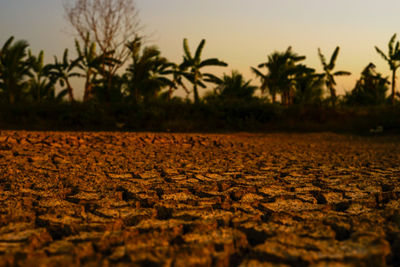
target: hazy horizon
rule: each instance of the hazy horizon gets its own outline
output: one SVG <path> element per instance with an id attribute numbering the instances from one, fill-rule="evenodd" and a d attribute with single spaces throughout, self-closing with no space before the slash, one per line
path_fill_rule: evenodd
<path id="1" fill-rule="evenodd" d="M 371 61 L 377 66 L 377 70 L 386 76 L 390 74 L 388 66 L 374 50 L 375 45 L 386 51 L 388 41 L 394 33 L 400 33 L 400 17 L 397 13 L 400 8 L 400 2 L 395 0 L 377 1 L 370 0 L 336 1 L 306 0 L 308 1 L 288 0 L 275 1 L 269 0 L 223 0 L 215 1 L 209 0 L 195 1 L 173 0 L 135 0 L 143 30 L 139 33 L 147 35 L 147 45 L 157 45 L 165 57 L 174 62 L 180 62 L 183 54 L 182 44 L 183 38 L 188 38 L 192 51 L 204 37 L 207 41 L 203 57 L 217 57 L 229 64 L 228 68 L 214 69 L 217 75 L 237 69 L 255 84 L 260 84 L 250 72 L 250 67 L 266 61 L 268 55 L 274 51 L 284 51 L 290 45 L 297 54 L 308 56 L 304 63 L 320 72 L 322 70 L 316 49 L 321 48 L 325 56 L 329 58 L 335 47 L 340 45 L 341 49 L 337 62 L 336 70 L 344 70 L 352 72 L 351 76 L 338 78 L 337 90 L 341 94 L 352 89 L 363 68 Z M 61 56 L 65 48 L 73 49 L 73 32 L 64 18 L 64 13 L 61 0 L 17 1 L 5 0 L 0 3 L 0 45 L 12 35 L 17 39 L 26 39 L 35 53 L 42 49 L 45 51 L 46 61 L 51 62 L 54 55 Z M 81 92 L 81 87 L 74 90 Z"/>

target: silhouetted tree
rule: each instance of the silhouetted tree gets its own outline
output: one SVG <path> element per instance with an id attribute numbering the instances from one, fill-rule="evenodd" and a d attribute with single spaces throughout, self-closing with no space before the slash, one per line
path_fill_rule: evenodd
<path id="1" fill-rule="evenodd" d="M 76 31 L 81 41 L 86 42 L 88 34 L 90 37 L 89 43 L 95 43 L 100 51 L 99 54 L 106 55 L 115 59 L 115 64 L 110 65 L 105 62 L 99 65 L 104 76 L 105 92 L 107 96 L 112 87 L 112 82 L 117 72 L 124 64 L 129 57 L 129 50 L 125 44 L 129 41 L 134 39 L 138 34 L 139 29 L 138 14 L 133 0 L 75 0 L 71 2 L 64 1 L 64 7 L 68 21 Z"/>
<path id="2" fill-rule="evenodd" d="M 127 44 L 131 52 L 132 62 L 127 69 L 125 76 L 127 81 L 127 89 L 128 97 L 135 102 L 138 102 L 142 100 L 146 102 L 156 98 L 158 93 L 160 92 L 163 87 L 169 86 L 173 86 L 173 82 L 168 78 L 172 65 L 165 57 L 162 57 L 158 48 L 154 46 L 146 47 L 142 48 L 142 43 L 140 38 Z"/>
<path id="3" fill-rule="evenodd" d="M 290 47 L 284 52 L 274 52 L 268 56 L 268 61 L 264 63 L 259 64 L 258 69 L 264 68 L 268 69 L 266 74 L 261 73 L 261 71 L 253 67 L 251 68 L 258 78 L 260 78 L 262 83 L 261 88 L 263 94 L 267 88 L 268 89 L 272 97 L 273 104 L 276 102 L 276 94 L 281 92 L 282 104 L 287 105 L 291 104 L 293 100 L 296 83 L 296 79 L 300 73 L 308 73 L 314 71 L 304 65 L 298 63 L 306 58 L 305 56 L 300 56 L 292 51 L 291 47 Z"/>
<path id="4" fill-rule="evenodd" d="M 98 54 L 96 51 L 96 43 L 90 41 L 89 34 L 83 44 L 82 48 L 78 40 L 75 40 L 75 45 L 78 56 L 78 61 L 77 66 L 84 72 L 80 76 L 85 78 L 84 93 L 83 101 L 88 101 L 93 98 L 94 94 L 93 90 L 95 86 L 99 86 L 99 82 L 106 88 L 111 89 L 108 86 L 108 80 L 114 78 L 107 71 L 103 66 L 111 66 L 119 64 L 118 60 L 112 57 L 112 52 L 104 54 Z"/>
<path id="5" fill-rule="evenodd" d="M 327 63 L 327 62 L 324 55 L 322 54 L 321 49 L 318 49 L 318 53 L 323 67 L 324 72 L 322 75 L 325 81 L 325 83 L 330 92 L 331 96 L 331 100 L 332 106 L 335 106 L 337 98 L 336 90 L 335 88 L 336 84 L 335 77 L 338 76 L 350 75 L 352 73 L 345 71 L 339 71 L 333 72 L 339 52 L 340 48 L 336 47 L 330 59 L 329 63 Z"/>
<path id="6" fill-rule="evenodd" d="M 27 57 L 27 49 L 29 45 L 26 41 L 22 40 L 13 43 L 14 37 L 10 37 L 5 43 L 2 48 L 0 52 L 0 78 L 1 94 L 3 95 L 7 102 L 13 104 L 22 100 L 28 88 L 28 84 L 27 79 L 29 77 L 31 65 L 30 58 Z"/>
<path id="7" fill-rule="evenodd" d="M 191 94 L 190 93 L 190 92 L 185 85 L 182 78 L 185 70 L 181 67 L 183 66 L 174 63 L 170 63 L 170 68 L 164 72 L 166 73 L 164 74 L 169 74 L 172 76 L 171 83 L 168 88 L 167 97 L 171 101 L 172 97 L 173 90 L 177 90 L 179 88 L 183 88 L 187 95 Z"/>
<path id="8" fill-rule="evenodd" d="M 89 100 L 93 97 L 93 88 L 95 84 L 96 80 L 96 76 L 98 75 L 98 70 L 102 62 L 100 57 L 96 54 L 96 45 L 94 42 L 90 43 L 86 40 L 82 49 L 80 44 L 78 40 L 75 40 L 75 45 L 79 60 L 78 63 L 78 67 L 85 73 L 80 75 L 85 78 L 84 90 L 84 94 L 83 101 L 85 102 Z"/>
<path id="9" fill-rule="evenodd" d="M 276 103 L 276 96 L 279 91 L 279 89 L 276 83 L 271 79 L 269 70 L 266 74 L 264 74 L 259 70 L 253 67 L 251 67 L 252 72 L 256 75 L 256 77 L 260 79 L 261 80 L 261 84 L 260 88 L 261 90 L 261 94 L 264 95 L 266 90 L 268 89 L 270 94 L 272 98 L 272 102 L 275 103 Z M 260 68 L 264 66 L 265 65 L 260 64 Z"/>
<path id="10" fill-rule="evenodd" d="M 296 78 L 296 88 L 294 98 L 294 103 L 302 105 L 313 105 L 318 104 L 322 102 L 323 94 L 323 86 L 324 82 L 321 76 L 314 73 L 315 72 L 307 73 L 303 72 L 298 74 Z"/>
<path id="11" fill-rule="evenodd" d="M 63 91 L 66 90 L 68 97 L 69 101 L 72 102 L 75 100 L 74 97 L 73 89 L 71 85 L 70 78 L 82 76 L 78 72 L 73 71 L 79 64 L 80 58 L 73 60 L 69 60 L 68 55 L 68 49 L 65 49 L 63 55 L 62 61 L 59 61 L 55 55 L 54 59 L 54 63 L 49 66 L 48 75 L 55 83 L 59 82 L 60 86 L 64 88 Z"/>
<path id="12" fill-rule="evenodd" d="M 41 102 L 60 101 L 66 94 L 68 90 L 64 90 L 59 93 L 56 98 L 55 91 L 55 80 L 51 79 L 49 72 L 51 65 L 44 65 L 44 52 L 40 50 L 40 53 L 36 56 L 32 55 L 30 51 L 29 54 L 31 65 L 30 77 L 28 81 L 28 93 L 31 99 L 35 102 Z"/>
<path id="13" fill-rule="evenodd" d="M 191 54 L 188 43 L 186 37 L 183 42 L 184 53 L 184 57 L 183 62 L 181 65 L 181 69 L 186 71 L 182 72 L 183 76 L 193 84 L 194 101 L 196 105 L 200 101 L 198 90 L 198 86 L 206 88 L 205 82 L 210 82 L 215 83 L 218 79 L 216 76 L 210 73 L 201 73 L 202 68 L 209 66 L 227 66 L 226 63 L 216 58 L 212 58 L 203 60 L 202 61 L 201 56 L 205 43 L 205 39 L 202 40 L 197 48 L 194 56 Z"/>
<path id="14" fill-rule="evenodd" d="M 376 67 L 372 62 L 362 71 L 360 79 L 357 82 L 355 88 L 351 92 L 346 94 L 345 99 L 348 104 L 369 105 L 377 105 L 385 103 L 386 97 L 386 93 L 388 90 L 388 84 L 390 84 L 387 77 L 385 78 L 379 73 L 377 73 L 375 69 Z"/>
<path id="15" fill-rule="evenodd" d="M 233 71 L 229 74 L 224 74 L 219 84 L 214 91 L 215 95 L 221 99 L 236 99 L 246 101 L 248 101 L 252 99 L 255 91 L 258 87 L 251 85 L 251 80 L 246 81 L 241 73 L 237 71 Z"/>
<path id="16" fill-rule="evenodd" d="M 398 40 L 395 44 L 396 37 L 395 33 L 390 40 L 388 44 L 388 52 L 387 56 L 382 50 L 375 46 L 376 51 L 377 51 L 388 64 L 392 73 L 391 92 L 391 101 L 393 105 L 394 103 L 396 92 L 395 93 L 396 80 L 396 72 L 400 65 L 400 44 Z"/>

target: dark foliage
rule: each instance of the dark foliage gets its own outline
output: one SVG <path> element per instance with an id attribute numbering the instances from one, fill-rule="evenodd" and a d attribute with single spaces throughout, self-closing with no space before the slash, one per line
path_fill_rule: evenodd
<path id="1" fill-rule="evenodd" d="M 193 132 L 220 132 L 243 131 L 261 132 L 270 131 L 331 131 L 363 133 L 368 134 L 370 129 L 382 126 L 386 132 L 400 132 L 400 108 L 387 107 L 341 108 L 332 109 L 319 105 L 300 106 L 294 105 L 288 108 L 275 104 L 265 103 L 259 100 L 251 101 L 245 101 L 235 100 L 220 102 L 201 103 L 197 105 L 177 99 L 173 99 L 169 101 L 156 101 L 146 104 L 142 103 L 138 104 L 124 103 L 105 105 L 94 102 L 50 103 L 34 103 L 0 106 L 0 129 L 54 130 L 111 130 L 134 131 Z"/>
<path id="2" fill-rule="evenodd" d="M 346 103 L 352 105 L 364 105 L 368 106 L 373 105 L 382 105 L 387 102 L 386 95 L 387 90 L 388 92 L 388 84 L 389 86 L 388 78 L 385 78 L 380 74 L 375 71 L 375 65 L 371 62 L 363 71 L 360 78 L 357 82 L 355 88 L 351 92 L 346 94 L 345 99 Z"/>
<path id="3" fill-rule="evenodd" d="M 216 58 L 202 60 L 201 56 L 206 40 L 201 41 L 193 56 L 190 51 L 187 40 L 184 40 L 184 53 L 183 62 L 179 64 L 168 61 L 155 46 L 144 47 L 140 37 L 126 44 L 130 57 L 124 73 L 118 74 L 105 73 L 108 68 L 120 63 L 110 52 L 104 53 L 98 51 L 95 44 L 87 37 L 86 41 L 76 43 L 77 58 L 70 60 L 66 49 L 61 61 L 55 57 L 54 64 L 44 64 L 44 52 L 32 56 L 27 42 L 10 39 L 4 44 L 0 53 L 0 128 L 51 130 L 99 130 L 212 132 L 227 131 L 273 131 L 277 130 L 316 131 L 332 130 L 366 132 L 379 126 L 387 131 L 398 131 L 400 127 L 400 112 L 399 103 L 395 101 L 389 107 L 386 95 L 389 83 L 385 77 L 375 71 L 375 66 L 371 63 L 364 70 L 354 89 L 342 99 L 336 99 L 334 76 L 349 74 L 343 71 L 333 72 L 340 48 L 335 49 L 329 63 L 319 51 L 325 74 L 317 74 L 315 70 L 299 63 L 306 58 L 294 53 L 290 47 L 284 52 L 274 52 L 268 57 L 268 61 L 252 69 L 263 84 L 258 88 L 236 71 L 219 77 L 203 72 L 203 68 L 209 66 L 226 66 L 227 64 Z M 83 102 L 76 101 L 70 79 L 75 78 L 84 78 L 84 95 Z M 182 88 L 188 93 L 193 93 L 195 102 L 171 96 L 177 88 Z M 216 84 L 215 89 L 200 99 L 198 87 L 206 87 L 205 83 Z M 323 99 L 324 87 L 330 90 L 331 98 Z M 185 87 L 189 82 L 193 87 L 191 92 Z M 60 94 L 56 94 L 56 86 L 61 86 Z M 399 61 L 400 57 L 393 56 L 392 61 Z M 257 96 L 257 89 L 261 89 L 261 97 Z M 266 75 L 261 72 L 262 68 L 267 70 Z M 280 102 L 275 97 L 280 94 Z"/>

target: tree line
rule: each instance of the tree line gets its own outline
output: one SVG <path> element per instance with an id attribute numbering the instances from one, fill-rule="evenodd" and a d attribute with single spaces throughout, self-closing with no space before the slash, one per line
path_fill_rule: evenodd
<path id="1" fill-rule="evenodd" d="M 193 52 L 189 47 L 187 38 L 183 40 L 183 61 L 176 63 L 170 61 L 162 55 L 158 47 L 145 45 L 140 30 L 136 8 L 133 0 L 76 0 L 63 2 L 67 20 L 76 33 L 75 50 L 72 57 L 67 48 L 60 59 L 56 55 L 52 63 L 45 64 L 43 50 L 36 55 L 31 52 L 27 41 L 9 38 L 0 49 L 0 102 L 9 104 L 24 103 L 44 103 L 77 102 L 73 79 L 83 79 L 83 102 L 145 104 L 163 101 L 184 101 L 196 104 L 202 103 L 241 102 L 279 103 L 285 107 L 296 105 L 321 105 L 329 107 L 340 105 L 381 105 L 398 102 L 399 96 L 395 89 L 396 72 L 400 65 L 400 45 L 395 35 L 389 40 L 387 53 L 376 47 L 377 51 L 389 65 L 392 74 L 391 81 L 377 72 L 374 63 L 369 63 L 362 72 L 353 89 L 342 97 L 338 97 L 335 87 L 337 76 L 350 75 L 348 71 L 338 71 L 335 67 L 340 48 L 336 47 L 329 59 L 318 48 L 318 53 L 323 69 L 322 74 L 303 63 L 306 57 L 295 53 L 291 46 L 282 52 L 276 51 L 267 56 L 266 61 L 250 69 L 261 86 L 256 86 L 237 71 L 226 73 L 220 78 L 206 70 L 212 66 L 225 67 L 229 65 L 218 58 L 203 59 L 202 54 L 206 41 L 202 40 Z M 174 96 L 174 92 L 181 87 L 187 94 L 186 100 Z M 200 88 L 213 88 L 200 98 Z M 388 99 L 386 95 L 390 85 L 392 90 Z M 193 101 L 188 98 L 189 94 L 193 94 Z M 260 90 L 259 97 L 256 97 L 256 90 Z M 328 92 L 329 96 L 324 98 L 324 92 Z"/>
<path id="2" fill-rule="evenodd" d="M 194 52 L 190 50 L 187 39 L 183 39 L 183 62 L 175 63 L 162 56 L 160 50 L 155 46 L 144 46 L 142 38 L 137 37 L 125 44 L 128 65 L 123 72 L 115 72 L 116 66 L 122 63 L 111 51 L 102 52 L 87 34 L 83 41 L 75 40 L 75 58 L 70 58 L 69 50 L 65 49 L 62 58 L 54 57 L 54 63 L 44 64 L 44 52 L 40 51 L 38 55 L 33 55 L 26 40 L 15 41 L 11 36 L 0 49 L 0 102 L 12 104 L 19 102 L 46 102 L 77 101 L 71 80 L 75 77 L 84 79 L 83 102 L 93 101 L 105 103 L 114 102 L 149 103 L 158 99 L 171 100 L 176 89 L 183 88 L 187 94 L 192 93 L 194 103 L 235 99 L 248 101 L 257 99 L 255 92 L 260 88 L 261 94 L 259 100 L 277 103 L 277 96 L 280 96 L 280 103 L 285 106 L 296 104 L 324 104 L 334 106 L 339 102 L 335 87 L 335 76 L 350 75 L 348 71 L 336 71 L 335 66 L 340 50 L 337 46 L 328 61 L 319 48 L 318 52 L 324 72 L 320 73 L 302 63 L 307 57 L 295 53 L 291 47 L 282 52 L 275 51 L 267 57 L 267 61 L 251 68 L 255 76 L 262 83 L 259 88 L 246 79 L 237 70 L 219 77 L 206 71 L 206 67 L 215 66 L 225 67 L 229 65 L 218 58 L 203 59 L 202 54 L 206 41 L 202 40 Z M 377 72 L 373 63 L 369 63 L 362 72 L 353 90 L 340 99 L 340 104 L 381 105 L 389 102 L 394 103 L 400 95 L 395 90 L 396 72 L 400 64 L 400 53 L 399 42 L 395 42 L 396 34 L 389 41 L 387 54 L 376 47 L 377 52 L 386 60 L 392 72 L 392 80 Z M 214 86 L 213 90 L 206 93 L 202 100 L 198 89 L 207 88 L 207 84 Z M 329 91 L 329 97 L 323 99 L 324 89 Z M 391 93 L 388 100 L 386 94 L 391 84 Z M 57 84 L 61 90 L 56 94 Z"/>

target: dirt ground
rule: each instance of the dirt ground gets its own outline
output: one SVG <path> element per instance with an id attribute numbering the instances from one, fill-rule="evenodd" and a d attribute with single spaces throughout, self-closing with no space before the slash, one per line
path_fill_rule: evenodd
<path id="1" fill-rule="evenodd" d="M 28 132 L 1 131 L 0 136 L 0 266 L 284 266 L 400 266 L 400 137 L 388 136 L 375 136 L 363 137 L 328 133 L 310 134 L 191 134 Z"/>

